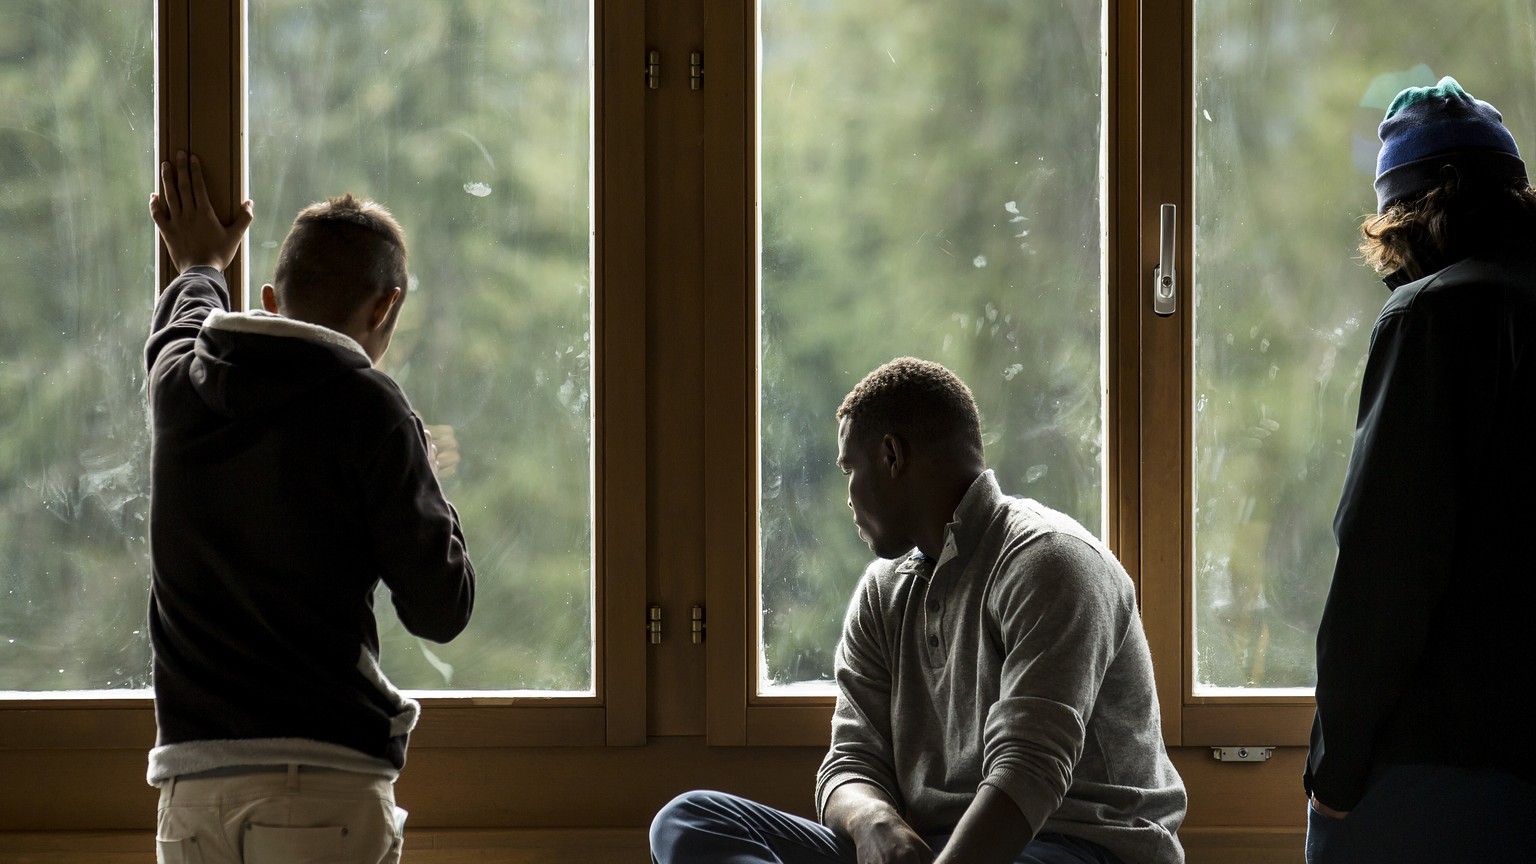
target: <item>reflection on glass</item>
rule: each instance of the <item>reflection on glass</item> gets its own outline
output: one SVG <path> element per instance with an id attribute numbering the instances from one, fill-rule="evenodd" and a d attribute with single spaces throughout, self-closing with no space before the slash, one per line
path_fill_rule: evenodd
<path id="1" fill-rule="evenodd" d="M 916 0 L 888 3 L 767 0 L 761 4 L 761 213 L 760 692 L 827 682 L 845 608 L 871 553 L 856 537 L 847 507 L 845 479 L 836 468 L 836 409 L 845 393 L 870 369 L 898 355 L 942 361 L 971 385 L 982 410 L 988 458 L 1006 492 L 1037 498 L 1096 527 L 1103 514 L 1102 155 L 1104 68 L 1103 10 L 1098 3 L 1005 3 L 965 9 Z"/>
<path id="2" fill-rule="evenodd" d="M 397 623 L 384 593 L 377 598 L 384 669 L 401 688 L 465 691 L 591 691 L 594 687 L 590 231 L 590 16 L 587 2 L 566 0 L 543 3 L 417 2 L 319 3 L 300 0 L 251 0 L 249 38 L 250 190 L 259 214 L 249 242 L 254 287 L 272 276 L 277 248 L 296 210 L 319 197 L 349 191 L 389 205 L 408 233 L 411 282 L 399 329 L 382 366 L 398 379 L 427 425 L 451 427 L 461 461 L 442 484 L 459 511 L 480 580 L 474 619 L 467 631 L 450 645 L 426 644 Z"/>
<path id="3" fill-rule="evenodd" d="M 0 323 L 0 606 L 0 691 L 139 690 L 149 687 L 147 503 L 149 446 L 142 353 L 153 295 L 155 250 L 146 202 L 153 185 L 153 4 L 101 4 L 85 0 L 11 0 L 0 33 L 0 189 L 0 281 L 6 292 Z"/>
<path id="4" fill-rule="evenodd" d="M 1431 84 L 1447 73 L 1499 107 L 1522 145 L 1536 117 L 1534 14 L 1529 4 L 1393 4 L 1339 0 L 1302 4 L 1263 4 L 1202 0 L 1196 5 L 1196 134 L 1195 529 L 1196 689 L 1207 693 L 1229 688 L 1309 688 L 1315 681 L 1314 640 L 1335 557 L 1332 523 L 1351 446 L 1360 381 L 1372 323 L 1389 294 L 1355 253 L 1360 218 L 1372 211 L 1376 126 L 1393 96 L 1403 87 Z"/>

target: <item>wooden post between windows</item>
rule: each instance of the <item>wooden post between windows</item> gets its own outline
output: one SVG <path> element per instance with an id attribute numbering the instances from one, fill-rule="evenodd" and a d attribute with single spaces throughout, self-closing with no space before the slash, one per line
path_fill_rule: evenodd
<path id="1" fill-rule="evenodd" d="M 245 113 L 245 0 L 160 0 L 157 6 L 157 138 L 159 162 L 169 160 L 181 149 L 199 155 L 215 212 L 227 222 L 245 196 L 246 177 L 242 129 Z M 245 309 L 245 256 L 242 249 L 225 272 L 235 309 Z M 165 286 L 177 275 L 162 246 L 158 260 L 157 285 Z"/>

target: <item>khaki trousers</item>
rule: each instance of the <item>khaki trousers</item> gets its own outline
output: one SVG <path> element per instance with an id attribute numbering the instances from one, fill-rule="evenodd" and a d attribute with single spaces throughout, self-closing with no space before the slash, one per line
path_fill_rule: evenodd
<path id="1" fill-rule="evenodd" d="M 394 805 L 393 786 L 389 779 L 350 772 L 291 765 L 173 779 L 162 787 L 157 822 L 157 861 L 161 864 L 394 864 L 400 860 L 404 813 Z"/>

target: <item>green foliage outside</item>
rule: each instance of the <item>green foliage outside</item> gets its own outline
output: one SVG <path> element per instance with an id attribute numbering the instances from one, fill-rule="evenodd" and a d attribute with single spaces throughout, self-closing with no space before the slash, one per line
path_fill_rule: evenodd
<path id="1" fill-rule="evenodd" d="M 1006 491 L 1036 498 L 1099 530 L 1103 519 L 1102 11 L 1098 4 L 989 0 L 964 7 L 909 0 L 879 5 L 765 0 L 762 10 L 762 607 L 766 682 L 824 681 L 848 596 L 870 555 L 854 535 L 835 458 L 835 406 L 865 371 L 902 353 L 949 364 L 972 386 L 982 407 L 989 459 Z M 416 688 L 585 690 L 592 687 L 588 19 L 584 3 L 251 1 L 249 150 L 257 220 L 247 244 L 255 285 L 266 279 L 293 212 L 322 195 L 351 190 L 391 205 L 412 239 L 412 292 L 387 365 L 428 423 L 453 426 L 464 462 L 443 484 L 463 515 L 482 585 L 475 623 L 451 646 L 423 645 L 382 614 L 386 668 L 399 685 Z M 1197 291 L 1195 370 L 1197 675 L 1212 687 L 1297 687 L 1312 683 L 1312 637 L 1334 558 L 1331 522 L 1350 442 L 1369 327 L 1387 294 L 1353 253 L 1359 217 L 1369 210 L 1375 122 L 1395 89 L 1449 74 L 1502 109 L 1520 144 L 1536 148 L 1532 8 L 1504 1 L 1451 10 L 1329 0 L 1325 3 L 1199 2 L 1196 14 L 1196 169 L 1195 260 L 1180 267 Z M 0 689 L 36 691 L 147 687 L 147 431 L 141 351 L 153 290 L 154 243 L 144 204 L 154 181 L 152 3 L 17 0 L 0 35 L 0 277 L 8 291 L 0 348 Z"/>
<path id="2" fill-rule="evenodd" d="M 0 278 L 6 292 L 0 323 L 0 690 L 55 690 L 147 687 L 150 674 L 146 615 L 149 579 L 147 535 L 149 442 L 142 351 L 153 295 L 154 245 L 146 206 L 154 175 L 153 28 L 150 3 L 104 5 L 90 0 L 21 0 L 7 4 L 0 42 Z"/>
<path id="3" fill-rule="evenodd" d="M 464 635 L 447 645 L 430 644 L 405 632 L 391 612 L 380 615 L 384 670 L 402 688 L 587 691 L 592 688 L 591 417 L 588 18 L 583 2 L 521 3 L 475 0 L 425 5 L 413 2 L 266 0 L 250 4 L 250 188 L 260 214 L 251 235 L 253 288 L 272 277 L 278 247 L 295 212 L 321 196 L 349 191 L 387 204 L 407 229 L 412 280 L 395 340 L 382 365 L 396 377 L 427 424 L 453 426 L 463 462 L 442 484 L 460 513 L 479 579 L 474 620 Z M 376 606 L 387 609 L 387 591 L 381 590 Z"/>
<path id="4" fill-rule="evenodd" d="M 879 7 L 798 0 L 763 4 L 762 111 L 762 618 L 765 682 L 777 685 L 829 679 L 844 609 L 871 554 L 855 533 L 846 503 L 846 479 L 836 468 L 836 407 L 862 375 L 895 356 L 912 355 L 944 363 L 969 383 L 982 410 L 988 459 L 1005 491 L 1036 498 L 1101 530 L 1104 379 L 1101 364 L 1103 255 L 1101 219 L 1102 55 L 1101 14 L 1097 3 L 986 3 L 968 5 L 962 16 L 951 6 L 911 0 Z"/>
<path id="5" fill-rule="evenodd" d="M 297 209 L 325 195 L 348 191 L 385 201 L 405 225 L 412 248 L 410 297 L 385 367 L 399 379 L 427 423 L 453 426 L 463 462 L 443 486 L 462 514 L 481 580 L 475 620 L 467 634 L 446 647 L 426 644 L 404 632 L 379 595 L 385 669 L 400 687 L 585 691 L 593 687 L 591 538 L 588 20 L 585 4 L 306 2 L 259 0 L 250 4 L 250 184 L 258 219 L 246 243 L 255 285 L 270 277 L 277 247 Z M 35 691 L 146 687 L 149 673 L 145 616 L 149 575 L 146 533 L 148 445 L 141 352 L 153 296 L 154 238 L 145 203 L 154 183 L 153 5 L 26 0 L 0 35 L 0 164 L 4 275 L 13 295 L 0 324 L 0 397 L 6 429 L 0 440 L 0 689 Z"/>
<path id="6" fill-rule="evenodd" d="M 835 456 L 835 406 L 862 374 L 896 354 L 916 354 L 948 364 L 972 385 L 982 409 L 989 457 L 1006 492 L 1037 498 L 1098 530 L 1102 519 L 1100 372 L 1099 8 L 1075 3 L 972 3 L 963 15 L 920 1 L 881 5 L 876 23 L 862 6 L 801 0 L 763 4 L 763 678 L 771 686 L 826 680 L 847 597 L 870 556 L 852 530 Z M 1534 148 L 1536 17 L 1526 3 L 1396 6 L 1334 0 L 1326 3 L 1203 2 L 1196 4 L 1196 262 L 1180 265 L 1184 286 L 1197 282 L 1194 409 L 1196 680 L 1204 688 L 1297 688 L 1313 684 L 1313 643 L 1335 556 L 1331 525 L 1349 452 L 1369 330 L 1387 292 L 1355 254 L 1360 217 L 1372 210 L 1376 125 L 1395 92 L 1453 73 L 1475 94 L 1500 106 L 1518 141 Z"/>
<path id="7" fill-rule="evenodd" d="M 1325 3 L 1197 3 L 1195 76 L 1197 307 L 1195 401 L 1196 494 L 1195 588 L 1197 681 L 1204 687 L 1309 687 L 1315 682 L 1314 638 L 1336 554 L 1332 523 L 1352 442 L 1361 377 L 1372 325 L 1389 292 L 1357 254 L 1359 220 L 1372 211 L 1376 128 L 1393 96 L 1403 87 L 1433 84 L 1441 75 L 1453 75 L 1473 94 L 1496 105 L 1528 157 L 1536 146 L 1536 16 L 1530 3 L 1416 4 L 1410 7 L 1332 0 Z M 1438 502 L 1401 502 L 1405 514 L 1433 511 Z"/>

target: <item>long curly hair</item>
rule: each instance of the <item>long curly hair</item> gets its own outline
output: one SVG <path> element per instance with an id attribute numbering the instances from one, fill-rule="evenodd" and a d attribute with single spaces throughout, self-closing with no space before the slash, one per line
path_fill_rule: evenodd
<path id="1" fill-rule="evenodd" d="M 1419 197 L 1391 204 L 1384 213 L 1366 217 L 1361 226 L 1362 241 L 1359 250 L 1368 264 L 1381 274 L 1401 273 L 1409 279 L 1419 279 L 1471 255 L 1536 248 L 1536 191 L 1524 180 L 1505 187 L 1463 183 L 1452 171 L 1446 181 Z"/>

